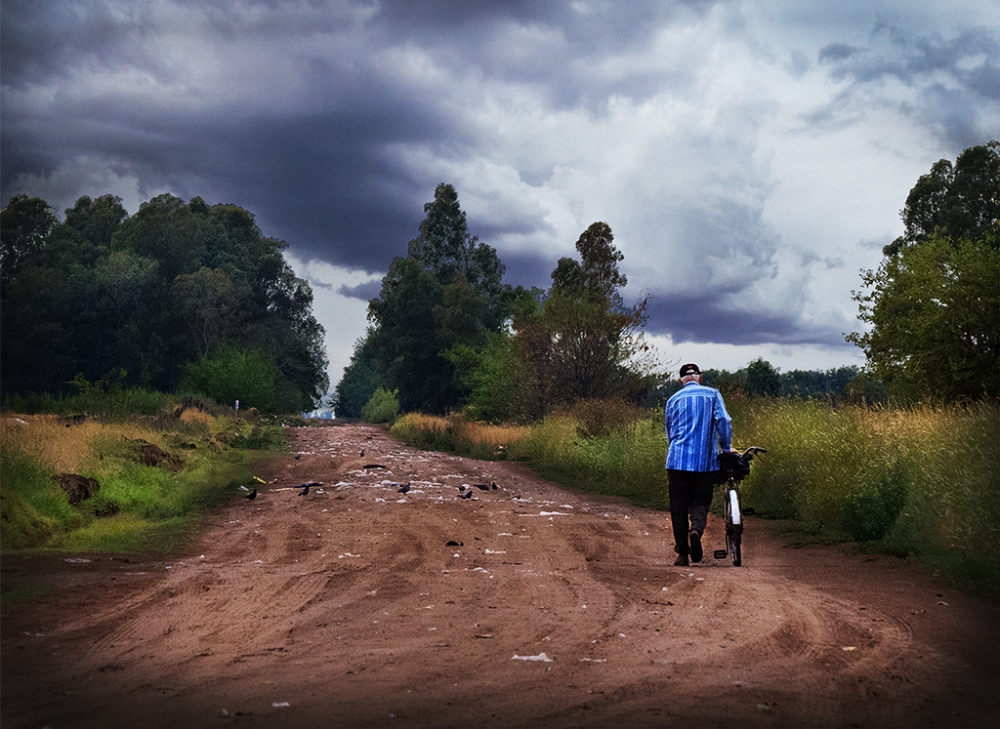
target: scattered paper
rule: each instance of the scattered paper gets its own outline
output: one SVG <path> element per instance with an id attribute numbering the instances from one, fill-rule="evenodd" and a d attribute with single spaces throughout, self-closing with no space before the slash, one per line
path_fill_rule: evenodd
<path id="1" fill-rule="evenodd" d="M 534 656 L 520 656 L 515 654 L 511 660 L 517 660 L 537 662 L 553 662 L 553 659 L 549 658 L 544 652 Z"/>

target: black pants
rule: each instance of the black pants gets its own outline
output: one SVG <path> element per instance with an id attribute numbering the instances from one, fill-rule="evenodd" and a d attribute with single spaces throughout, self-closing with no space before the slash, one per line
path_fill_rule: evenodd
<path id="1" fill-rule="evenodd" d="M 671 520 L 676 552 L 682 555 L 690 554 L 688 531 L 695 531 L 700 535 L 704 533 L 708 511 L 713 497 L 714 487 L 714 473 L 673 470 L 667 470 L 668 477 Z"/>

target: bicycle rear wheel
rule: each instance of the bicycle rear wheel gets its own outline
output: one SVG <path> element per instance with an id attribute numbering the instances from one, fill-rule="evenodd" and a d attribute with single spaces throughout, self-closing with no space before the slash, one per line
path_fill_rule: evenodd
<path id="1" fill-rule="evenodd" d="M 742 565 L 741 540 L 743 527 L 741 510 L 738 492 L 734 489 L 729 489 L 726 495 L 725 506 L 725 519 L 727 550 L 734 566 L 738 567 Z"/>

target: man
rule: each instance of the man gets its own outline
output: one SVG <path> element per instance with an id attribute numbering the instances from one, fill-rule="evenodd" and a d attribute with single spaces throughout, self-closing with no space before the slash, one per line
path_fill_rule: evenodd
<path id="1" fill-rule="evenodd" d="M 669 445 L 666 462 L 669 488 L 671 520 L 677 558 L 674 564 L 678 566 L 689 566 L 690 562 L 700 562 L 703 556 L 702 541 L 709 507 L 712 500 L 716 476 L 719 469 L 718 458 L 719 450 L 730 451 L 732 444 L 732 424 L 720 392 L 716 389 L 701 385 L 702 375 L 697 365 L 689 363 L 682 366 L 679 372 L 682 388 L 668 400 L 665 410 L 665 428 Z"/>

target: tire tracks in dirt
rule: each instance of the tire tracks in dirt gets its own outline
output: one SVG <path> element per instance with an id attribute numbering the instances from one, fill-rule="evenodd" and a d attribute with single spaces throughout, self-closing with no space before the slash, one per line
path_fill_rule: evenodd
<path id="1" fill-rule="evenodd" d="M 668 515 L 546 484 L 519 464 L 489 463 L 406 448 L 373 427 L 358 425 L 290 430 L 291 454 L 263 468 L 259 498 L 251 504 L 240 498 L 214 515 L 197 552 L 178 559 L 126 564 L 99 559 L 70 566 L 55 559 L 41 560 L 38 576 L 58 586 L 51 599 L 29 601 L 3 614 L 3 727 L 121 725 L 215 727 L 236 725 L 378 727 L 573 727 L 698 725 L 704 727 L 972 726 L 996 714 L 998 676 L 997 604 L 960 595 L 897 559 L 865 557 L 837 547 L 788 548 L 776 524 L 750 520 L 742 569 L 709 559 L 690 568 L 674 568 Z M 30 581 L 33 575 L 5 559 L 4 576 Z M 707 555 L 722 529 L 713 517 L 707 533 Z M 295 486 L 313 480 L 323 483 L 302 497 Z"/>

